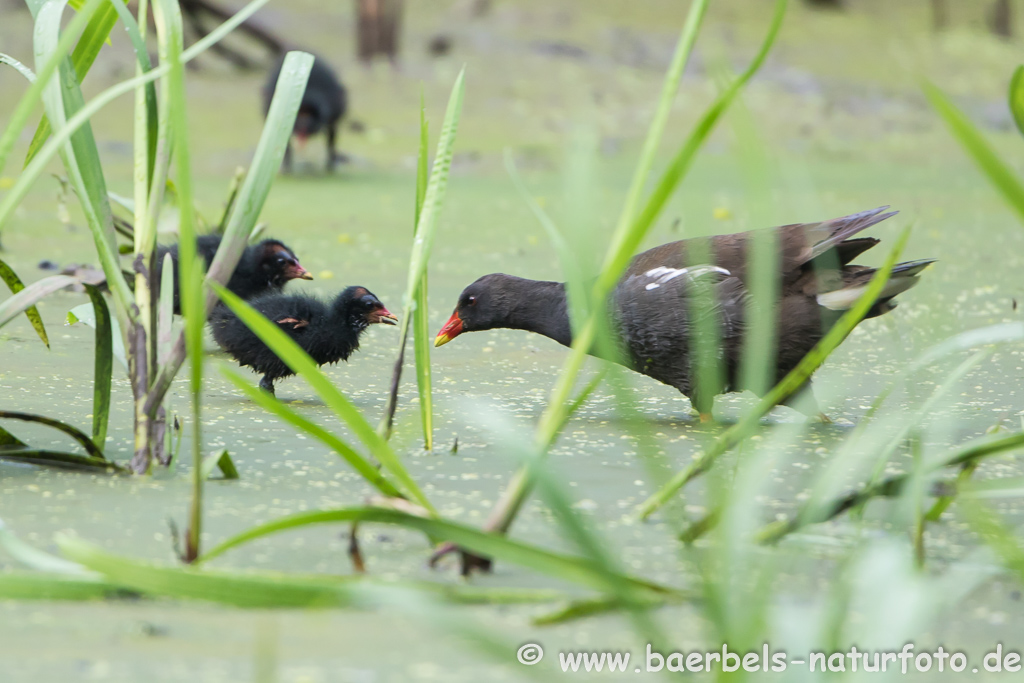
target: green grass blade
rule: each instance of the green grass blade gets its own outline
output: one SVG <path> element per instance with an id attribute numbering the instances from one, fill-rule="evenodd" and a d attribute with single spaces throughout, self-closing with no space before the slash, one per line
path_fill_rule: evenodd
<path id="1" fill-rule="evenodd" d="M 87 542 L 72 536 L 57 535 L 57 544 L 65 556 L 104 576 L 111 583 L 147 594 L 204 600 L 244 607 L 335 607 L 351 604 L 350 593 L 345 583 L 336 580 L 302 581 L 279 576 L 200 571 L 195 569 L 164 567 L 112 555 Z"/>
<path id="2" fill-rule="evenodd" d="M 415 291 L 413 330 L 415 363 L 417 375 L 417 385 L 420 401 L 421 421 L 426 451 L 433 450 L 433 424 L 432 383 L 430 357 L 432 342 L 429 329 L 428 280 L 427 272 L 425 270 Z M 420 121 L 420 143 L 418 156 L 416 186 L 415 223 L 414 229 L 418 231 L 428 183 L 429 134 L 423 97 L 421 92 Z"/>
<path id="3" fill-rule="evenodd" d="M 168 357 L 172 347 L 173 317 L 173 296 L 174 292 L 173 277 L 173 260 L 169 253 L 164 255 L 161 271 L 161 278 L 159 300 L 157 314 L 157 342 L 158 364 L 162 365 Z"/>
<path id="4" fill-rule="evenodd" d="M 90 125 L 86 121 L 61 148 L 61 155 L 70 182 L 76 192 L 98 253 L 99 259 L 120 316 L 125 320 L 133 319 L 130 307 L 132 295 L 120 268 L 116 238 L 107 190 L 99 155 Z M 57 129 L 64 127 L 68 119 L 84 108 L 84 99 L 69 59 L 64 58 L 58 68 L 59 79 L 52 79 L 43 89 L 43 102 L 51 124 Z M 64 2 L 46 2 L 38 13 L 34 38 L 37 63 L 46 63 L 59 47 L 61 18 Z"/>
<path id="5" fill-rule="evenodd" d="M 0 280 L 3 280 L 13 295 L 25 289 L 25 286 L 16 273 L 0 258 Z M 25 314 L 34 329 L 47 348 L 50 347 L 47 333 L 38 309 L 34 304 L 25 309 Z"/>
<path id="6" fill-rule="evenodd" d="M 214 289 L 224 302 L 263 342 L 297 374 L 307 381 L 325 403 L 353 432 L 367 447 L 371 453 L 394 477 L 411 498 L 436 515 L 435 510 L 388 444 L 365 419 L 359 411 L 331 382 L 319 369 L 314 361 L 281 329 L 234 294 L 220 286 L 214 285 Z"/>
<path id="7" fill-rule="evenodd" d="M 7 54 L 0 53 L 0 64 L 6 64 L 14 68 L 20 73 L 31 83 L 37 82 L 36 75 L 31 69 L 13 57 Z"/>
<path id="8" fill-rule="evenodd" d="M 1018 66 L 1014 73 L 1010 83 L 1008 100 L 1010 109 L 1019 132 L 1024 136 L 1024 66 Z"/>
<path id="9" fill-rule="evenodd" d="M 111 389 L 113 365 L 113 339 L 110 313 L 103 295 L 96 286 L 85 285 L 93 307 L 95 324 L 93 419 L 92 440 L 101 451 L 105 447 L 111 401 Z"/>
<path id="10" fill-rule="evenodd" d="M 697 38 L 708 4 L 708 0 L 695 0 L 691 4 L 689 13 L 677 42 L 672 61 L 664 79 L 660 98 L 646 137 L 618 224 L 617 237 L 613 239 L 613 246 L 621 241 L 633 223 L 642 193 L 646 185 L 677 90 Z"/>
<path id="11" fill-rule="evenodd" d="M 131 594 L 117 586 L 99 579 L 38 572 L 2 572 L 0 576 L 0 599 L 11 600 L 81 601 L 86 600 L 106 600 L 119 597 L 127 597 Z"/>
<path id="12" fill-rule="evenodd" d="M 121 0 L 111 0 L 111 2 L 102 6 L 90 19 L 71 55 L 71 60 L 78 83 L 83 81 L 103 46 L 109 42 L 110 33 L 116 23 L 120 12 L 131 17 Z M 29 164 L 51 133 L 49 120 L 44 116 L 37 127 L 24 162 L 25 167 Z M 132 38 L 138 59 L 148 61 L 148 53 L 143 42 L 138 43 Z M 77 9 L 81 9 L 82 3 L 72 3 Z M 127 29 L 131 37 L 131 28 Z M 141 53 L 139 49 L 140 43 L 142 47 Z"/>
<path id="13" fill-rule="evenodd" d="M 1 174 L 15 143 L 28 122 L 34 108 L 41 98 L 43 91 L 72 46 L 92 17 L 107 0 L 91 0 L 71 19 L 50 56 L 42 65 L 36 64 L 36 79 L 18 102 L 0 138 L 0 172 Z"/>
<path id="14" fill-rule="evenodd" d="M 210 478 L 214 470 L 219 469 L 224 480 L 235 480 L 240 478 L 239 473 L 227 449 L 223 449 L 221 452 L 207 457 L 202 461 L 201 474 L 202 478 L 206 480 Z"/>
<path id="15" fill-rule="evenodd" d="M 570 582 L 602 589 L 607 586 L 607 577 L 591 559 L 563 555 L 442 519 L 421 517 L 393 509 L 369 507 L 357 507 L 296 513 L 249 529 L 224 541 L 208 551 L 201 559 L 205 562 L 231 549 L 251 541 L 277 532 L 325 523 L 372 522 L 396 525 L 421 531 L 431 538 L 452 542 L 471 551 L 517 564 Z M 620 580 L 637 590 L 671 593 L 671 589 L 629 576 L 618 576 L 615 580 Z"/>
<path id="16" fill-rule="evenodd" d="M 62 432 L 74 440 L 86 450 L 90 457 L 101 460 L 106 460 L 102 450 L 93 442 L 91 438 L 73 426 L 61 421 L 43 416 L 21 412 L 0 410 L 0 419 L 11 419 L 26 422 L 41 424 Z"/>
<path id="17" fill-rule="evenodd" d="M 58 275 L 46 277 L 19 290 L 9 298 L 0 303 L 0 327 L 2 327 L 20 314 L 34 308 L 39 301 L 47 296 L 68 286 L 78 284 L 78 280 L 69 276 Z"/>
<path id="18" fill-rule="evenodd" d="M 407 314 L 414 310 L 417 291 L 423 283 L 435 236 L 437 222 L 446 191 L 464 93 L 465 67 L 460 72 L 452 88 L 436 149 L 434 162 L 419 211 L 409 265 L 407 285 L 403 300 L 403 304 L 407 313 L 402 319 L 399 336 L 402 344 L 399 354 L 399 363 L 404 358 L 404 346 L 414 315 Z M 384 435 L 389 435 L 397 401 L 397 391 L 393 391 L 386 407 L 378 429 Z M 395 372 L 396 378 L 401 370 L 400 364 Z M 421 128 L 421 147 L 423 132 Z"/>
<path id="19" fill-rule="evenodd" d="M 81 565 L 40 550 L 23 541 L 0 520 L 0 545 L 9 556 L 28 568 L 43 572 L 50 572 L 63 575 L 71 575 L 84 576 L 93 574 Z"/>
<path id="20" fill-rule="evenodd" d="M 999 156 L 985 139 L 977 128 L 938 88 L 927 82 L 922 87 L 933 108 L 938 112 L 959 142 L 987 177 L 992 185 L 1000 192 L 1005 200 L 1017 213 L 1020 219 L 1024 220 L 1024 185 L 1016 174 Z"/>
<path id="21" fill-rule="evenodd" d="M 300 430 L 325 444 L 341 457 L 370 484 L 386 496 L 402 497 L 401 493 L 372 465 L 339 437 L 303 416 L 276 398 L 256 387 L 226 366 L 222 366 L 222 373 L 241 391 L 252 401 Z"/>
<path id="22" fill-rule="evenodd" d="M 887 282 L 892 269 L 909 237 L 910 231 L 908 226 L 903 232 L 886 259 L 885 263 L 877 270 L 864 292 L 851 309 L 847 311 L 809 353 L 752 409 L 736 424 L 728 429 L 698 458 L 689 466 L 675 475 L 660 489 L 639 506 L 638 515 L 642 518 L 646 518 L 666 502 L 691 480 L 706 471 L 717 458 L 743 440 L 766 413 L 802 386 L 811 375 L 863 318 L 874 303 Z"/>
<path id="23" fill-rule="evenodd" d="M 109 554 L 95 545 L 67 535 L 56 538 L 61 551 L 99 573 L 103 586 L 121 589 L 131 588 L 145 595 L 206 600 L 218 603 L 251 608 L 370 606 L 376 604 L 386 605 L 385 597 L 394 591 L 399 604 L 404 604 L 406 597 L 419 594 L 459 605 L 542 603 L 566 599 L 566 593 L 550 590 L 499 588 L 443 584 L 426 581 L 391 581 L 356 575 L 307 575 L 260 571 L 233 572 L 159 566 Z M 4 579 L 11 574 L 0 574 L 0 597 L 5 595 Z M 79 577 L 63 577 L 84 584 L 86 579 Z M 69 588 L 70 599 L 77 599 Z"/>

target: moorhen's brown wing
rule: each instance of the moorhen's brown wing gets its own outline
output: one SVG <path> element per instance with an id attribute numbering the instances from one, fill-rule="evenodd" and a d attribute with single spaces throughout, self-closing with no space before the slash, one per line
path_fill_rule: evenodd
<path id="1" fill-rule="evenodd" d="M 764 229 L 773 231 L 779 255 L 780 274 L 784 290 L 797 282 L 807 270 L 806 266 L 819 257 L 823 257 L 820 265 L 835 267 L 847 264 L 858 255 L 879 242 L 874 238 L 849 239 L 853 235 L 892 216 L 898 212 L 885 212 L 888 206 L 818 223 L 794 224 Z M 703 260 L 701 253 L 710 251 L 714 264 L 727 270 L 734 276 L 745 282 L 748 262 L 747 250 L 756 231 L 688 239 L 655 247 L 634 257 L 625 275 L 638 275 L 658 267 L 683 268 L 691 264 L 687 263 L 688 252 L 694 252 L 695 260 Z M 697 241 L 703 241 L 705 245 L 697 245 Z"/>

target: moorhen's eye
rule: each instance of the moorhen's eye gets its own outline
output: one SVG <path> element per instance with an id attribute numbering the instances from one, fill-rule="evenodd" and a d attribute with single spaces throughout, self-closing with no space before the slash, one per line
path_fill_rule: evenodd
<path id="1" fill-rule="evenodd" d="M 469 306 L 473 306 L 475 305 L 477 301 L 477 297 L 473 296 L 468 296 L 465 301 L 465 305 Z"/>

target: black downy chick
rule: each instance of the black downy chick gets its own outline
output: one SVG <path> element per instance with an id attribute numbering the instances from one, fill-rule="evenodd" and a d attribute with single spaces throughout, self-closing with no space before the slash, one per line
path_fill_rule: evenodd
<path id="1" fill-rule="evenodd" d="M 279 292 L 290 279 L 314 279 L 301 265 L 291 249 L 278 240 L 266 239 L 246 248 L 227 284 L 227 288 L 241 298 L 247 300 L 269 292 Z M 175 314 L 181 314 L 178 274 L 179 245 L 158 246 L 155 282 L 160 283 L 163 261 L 166 254 L 171 254 L 174 279 L 173 309 Z M 222 238 L 218 235 L 204 235 L 197 238 L 197 252 L 209 269 Z"/>
<path id="2" fill-rule="evenodd" d="M 336 150 L 337 130 L 347 111 L 347 92 L 334 71 L 323 59 L 316 57 L 313 64 L 294 125 L 293 134 L 301 148 L 309 137 L 325 130 L 328 155 L 326 170 L 330 171 L 336 163 L 347 161 L 347 157 Z M 262 91 L 264 117 L 268 113 L 278 78 L 283 67 L 284 57 L 282 57 L 271 70 Z M 292 149 L 290 140 L 285 153 L 283 165 L 286 172 L 290 172 L 292 165 Z"/>
<path id="3" fill-rule="evenodd" d="M 362 286 L 351 286 L 342 291 L 330 304 L 312 296 L 268 294 L 249 301 L 250 305 L 270 320 L 275 322 L 319 365 L 345 360 L 359 347 L 359 338 L 369 325 L 378 323 L 394 325 L 397 319 L 376 296 Z M 262 374 L 260 388 L 274 395 L 274 381 L 293 375 L 293 371 L 272 351 L 226 306 L 218 306 L 211 316 L 211 326 L 216 342 L 243 366 L 247 366 Z"/>

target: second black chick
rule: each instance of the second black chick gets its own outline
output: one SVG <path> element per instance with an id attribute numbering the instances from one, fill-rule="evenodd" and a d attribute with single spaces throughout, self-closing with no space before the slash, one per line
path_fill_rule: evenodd
<path id="1" fill-rule="evenodd" d="M 267 239 L 246 247 L 226 287 L 241 298 L 247 300 L 268 292 L 279 292 L 289 280 L 296 279 L 313 280 L 312 276 L 303 268 L 290 248 L 276 239 Z M 165 254 L 171 254 L 174 279 L 173 309 L 175 314 L 180 314 L 179 276 L 178 265 L 179 252 L 177 244 L 169 246 L 159 246 L 157 250 L 156 273 L 155 281 L 159 283 Z M 211 234 L 197 237 L 197 252 L 203 259 L 208 269 L 211 264 L 222 239 L 220 235 Z"/>
<path id="2" fill-rule="evenodd" d="M 318 365 L 345 360 L 359 347 L 359 338 L 369 325 L 379 323 L 394 325 L 397 319 L 376 296 L 360 285 L 344 289 L 330 304 L 312 296 L 269 294 L 250 300 L 249 304 L 267 318 L 275 323 L 303 348 Z M 262 374 L 260 388 L 274 395 L 274 381 L 296 373 L 271 350 L 226 306 L 217 306 L 210 319 L 214 337 L 218 344 L 238 361 L 241 366 L 247 366 Z"/>
<path id="3" fill-rule="evenodd" d="M 346 161 L 348 157 L 336 151 L 337 130 L 339 124 L 346 114 L 348 102 L 346 90 L 339 80 L 334 70 L 321 58 L 315 57 L 295 122 L 293 133 L 301 148 L 309 137 L 323 131 L 325 132 L 328 155 L 326 170 L 330 171 L 336 163 Z M 264 117 L 268 113 L 275 89 L 284 61 L 283 56 L 271 70 L 262 92 Z M 292 149 L 290 139 L 285 152 L 283 165 L 286 172 L 290 172 L 292 164 Z"/>

